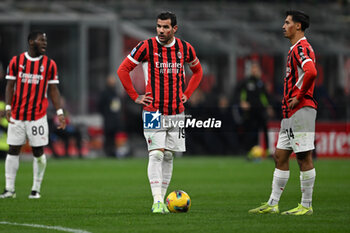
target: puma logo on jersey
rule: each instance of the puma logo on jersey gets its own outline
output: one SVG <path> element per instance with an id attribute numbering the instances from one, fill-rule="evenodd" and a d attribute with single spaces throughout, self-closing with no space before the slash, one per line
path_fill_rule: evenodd
<path id="1" fill-rule="evenodd" d="M 155 53 L 153 54 L 159 57 L 161 57 L 161 54 Z"/>

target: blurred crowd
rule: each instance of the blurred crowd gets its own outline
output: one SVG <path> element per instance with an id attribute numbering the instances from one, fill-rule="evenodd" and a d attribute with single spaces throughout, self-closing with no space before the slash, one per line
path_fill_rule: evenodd
<path id="1" fill-rule="evenodd" d="M 195 155 L 211 154 L 232 155 L 246 154 L 256 145 L 261 144 L 260 134 L 262 138 L 265 155 L 269 155 L 268 146 L 267 124 L 271 121 L 278 121 L 281 117 L 281 94 L 267 87 L 261 78 L 262 69 L 258 61 L 251 61 L 244 78 L 238 81 L 230 94 L 224 94 L 217 84 L 214 76 L 208 73 L 204 75 L 201 85 L 193 94 L 186 106 L 186 115 L 202 120 L 213 118 L 222 121 L 222 127 L 218 129 L 186 129 L 186 139 L 187 153 Z M 49 149 L 52 156 L 57 158 L 74 156 L 83 157 L 89 154 L 89 148 L 90 144 L 100 149 L 99 153 L 109 157 L 123 158 L 134 154 L 136 147 L 133 141 L 138 138 L 142 138 L 142 121 L 141 114 L 142 108 L 134 103 L 124 92 L 118 79 L 115 75 L 111 75 L 106 78 L 104 89 L 100 91 L 98 103 L 98 113 L 102 119 L 101 129 L 90 130 L 88 124 L 78 124 L 70 119 L 73 117 L 68 110 L 72 107 L 62 98 L 64 108 L 67 121 L 67 129 L 63 131 L 56 128 L 55 111 L 48 111 L 48 116 L 50 128 L 50 140 Z M 344 88 L 338 86 L 333 96 L 329 96 L 324 86 L 320 85 L 315 88 L 315 97 L 318 103 L 317 120 L 330 120 L 343 121 L 347 120 L 347 108 L 349 104 L 349 95 L 345 93 Z M 6 155 L 7 147 L 6 140 L 6 133 L 7 125 L 4 118 L 0 118 L 0 156 Z M 0 66 L 0 111 L 4 111 L 4 103 L 6 83 L 4 68 Z M 96 142 L 91 142 L 97 134 L 101 139 L 100 145 L 95 146 Z"/>
<path id="2" fill-rule="evenodd" d="M 250 152 L 252 148 L 257 145 L 262 145 L 264 155 L 268 157 L 271 153 L 268 149 L 269 142 L 268 131 L 268 123 L 272 121 L 279 121 L 281 118 L 281 103 L 282 95 L 267 86 L 261 78 L 263 70 L 258 61 L 252 60 L 249 64 L 245 77 L 237 82 L 231 93 L 225 95 L 216 84 L 215 77 L 209 73 L 205 74 L 199 88 L 193 94 L 186 106 L 186 115 L 199 120 L 216 119 L 222 121 L 222 127 L 218 129 L 198 129 L 192 128 L 186 129 L 186 145 L 188 154 L 198 155 L 209 154 L 232 155 L 244 155 Z M 113 93 L 108 96 L 115 96 L 111 99 L 116 98 L 118 113 L 112 119 L 119 119 L 113 122 L 117 125 L 109 127 L 106 123 L 108 116 L 106 116 L 100 111 L 104 116 L 105 122 L 104 128 L 115 129 L 114 135 L 121 132 L 125 135 L 129 135 L 129 139 L 133 137 L 142 137 L 142 123 L 141 114 L 142 108 L 134 104 L 118 85 L 120 85 L 119 81 L 115 82 L 107 81 L 112 77 L 108 77 L 106 82 L 114 85 L 108 85 L 110 89 L 106 88 L 105 92 Z M 343 88 L 338 89 L 335 96 L 330 97 L 322 86 L 317 86 L 315 92 L 315 97 L 319 104 L 318 116 L 318 120 L 333 121 L 331 120 L 345 121 L 347 116 L 347 108 L 349 96 L 346 95 Z M 127 154 L 133 154 L 134 147 L 130 141 L 128 150 Z M 104 101 L 107 106 L 115 106 L 109 101 Z M 118 156 L 116 151 L 113 156 Z M 100 101 L 100 108 L 103 104 Z M 284 89 L 281 85 L 280 90 Z"/>

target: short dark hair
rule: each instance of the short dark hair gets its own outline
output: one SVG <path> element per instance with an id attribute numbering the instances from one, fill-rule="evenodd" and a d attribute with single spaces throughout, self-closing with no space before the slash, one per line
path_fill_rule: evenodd
<path id="1" fill-rule="evenodd" d="M 176 15 L 174 13 L 170 12 L 164 12 L 160 13 L 157 17 L 157 19 L 165 20 L 170 19 L 171 21 L 171 26 L 173 27 L 178 24 L 177 23 Z"/>
<path id="2" fill-rule="evenodd" d="M 33 31 L 31 31 L 28 36 L 28 43 L 30 40 L 34 40 L 39 36 L 37 35 L 41 35 L 45 34 L 44 32 L 37 30 Z"/>
<path id="3" fill-rule="evenodd" d="M 302 11 L 292 10 L 288 10 L 290 11 L 286 11 L 286 16 L 292 16 L 292 20 L 295 22 L 301 23 L 301 27 L 302 31 L 304 31 L 309 27 L 310 21 L 310 17 Z"/>

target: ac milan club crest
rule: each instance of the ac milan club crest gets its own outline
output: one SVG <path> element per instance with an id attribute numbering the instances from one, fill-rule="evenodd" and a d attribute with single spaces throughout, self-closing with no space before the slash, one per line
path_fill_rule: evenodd
<path id="1" fill-rule="evenodd" d="M 177 56 L 180 60 L 182 58 L 182 54 L 183 53 L 179 52 L 178 51 Z"/>

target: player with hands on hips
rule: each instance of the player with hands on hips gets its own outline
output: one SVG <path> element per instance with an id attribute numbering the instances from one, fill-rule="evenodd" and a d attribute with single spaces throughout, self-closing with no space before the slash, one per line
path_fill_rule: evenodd
<path id="1" fill-rule="evenodd" d="M 124 60 L 118 69 L 118 75 L 128 95 L 138 104 L 143 105 L 144 130 L 144 136 L 147 143 L 149 155 L 149 159 L 147 172 L 153 197 L 153 204 L 151 209 L 153 213 L 169 213 L 164 201 L 167 189 L 171 180 L 173 167 L 173 152 L 185 152 L 185 138 L 184 131 L 177 126 L 154 128 L 149 128 L 145 126 L 145 118 L 152 113 L 152 122 L 154 119 L 175 120 L 185 120 L 184 110 L 185 110 L 184 104 L 191 96 L 193 92 L 198 86 L 202 77 L 202 70 L 201 65 L 191 44 L 174 36 L 178 28 L 175 14 L 168 12 L 164 12 L 158 15 L 156 26 L 157 36 L 140 42 Z M 135 90 L 131 81 L 130 72 L 141 62 L 143 65 L 146 83 L 146 90 L 144 95 L 139 95 Z M 182 87 L 185 85 L 184 80 L 184 65 L 186 62 L 193 73 L 184 93 Z"/>
<path id="2" fill-rule="evenodd" d="M 287 60 L 286 75 L 284 79 L 284 94 L 282 102 L 282 110 L 283 116 L 274 158 L 275 160 L 275 167 L 272 184 L 272 191 L 269 200 L 257 208 L 249 210 L 249 213 L 257 213 L 259 214 L 270 213 L 274 214 L 279 213 L 279 200 L 290 176 L 289 165 L 289 157 L 294 151 L 300 170 L 300 182 L 302 195 L 300 204 L 295 208 L 282 212 L 283 215 L 309 215 L 313 214 L 312 201 L 312 197 L 316 174 L 312 159 L 312 152 L 315 148 L 314 144 L 315 136 L 315 125 L 317 104 L 313 97 L 313 95 L 317 73 L 315 65 L 316 61 L 314 51 L 304 35 L 305 29 L 309 27 L 309 16 L 300 11 L 287 11 L 285 20 L 282 28 L 285 38 L 289 39 L 292 45 L 289 50 Z"/>

